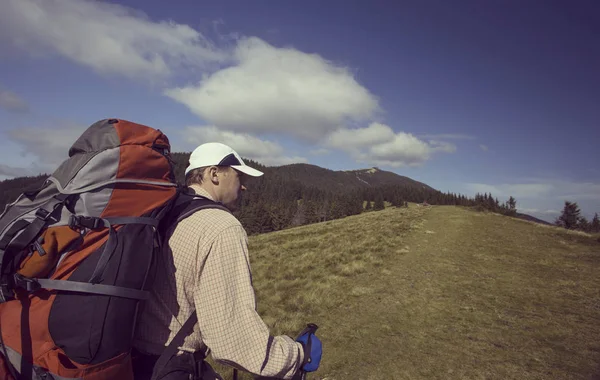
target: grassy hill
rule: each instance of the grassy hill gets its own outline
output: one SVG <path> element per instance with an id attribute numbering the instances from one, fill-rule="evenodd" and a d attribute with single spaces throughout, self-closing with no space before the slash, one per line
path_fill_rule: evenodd
<path id="1" fill-rule="evenodd" d="M 412 205 L 407 209 L 389 208 L 332 221 L 250 237 L 250 251 L 259 311 L 274 333 L 295 336 L 307 322 L 316 322 L 325 349 L 320 371 L 309 375 L 309 379 L 585 379 L 600 378 L 600 243 L 588 235 L 490 213 L 479 213 L 455 206 L 418 207 Z M 231 370 L 219 367 L 226 378 L 231 378 Z M 244 373 L 240 378 L 251 379 Z"/>

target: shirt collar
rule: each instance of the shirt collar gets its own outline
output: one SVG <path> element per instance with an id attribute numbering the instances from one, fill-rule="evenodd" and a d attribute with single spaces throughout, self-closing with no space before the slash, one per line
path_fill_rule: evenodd
<path id="1" fill-rule="evenodd" d="M 214 198 L 210 195 L 211 194 L 199 185 L 198 184 L 194 184 L 190 186 L 189 186 L 196 194 L 202 196 L 211 200 L 214 201 Z"/>

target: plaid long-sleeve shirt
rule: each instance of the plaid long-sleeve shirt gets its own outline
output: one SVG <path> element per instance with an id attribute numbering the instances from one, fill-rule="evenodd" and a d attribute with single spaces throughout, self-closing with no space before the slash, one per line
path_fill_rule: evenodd
<path id="1" fill-rule="evenodd" d="M 194 352 L 206 346 L 214 359 L 220 362 L 235 366 L 260 376 L 290 379 L 301 365 L 304 356 L 302 345 L 287 336 L 271 336 L 269 330 L 257 312 L 247 245 L 247 235 L 240 222 L 232 215 L 224 210 L 208 209 L 198 211 L 178 224 L 159 258 L 158 267 L 150 298 L 146 302 L 138 323 L 134 344 L 137 349 L 148 354 L 160 355 L 195 309 L 199 320 L 193 332 L 187 336 L 180 351 Z M 198 186 L 191 186 L 197 194 L 209 198 L 210 194 Z"/>

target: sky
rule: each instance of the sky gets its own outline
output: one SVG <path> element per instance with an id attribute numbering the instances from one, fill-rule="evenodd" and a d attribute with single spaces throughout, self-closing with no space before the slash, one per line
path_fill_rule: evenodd
<path id="1" fill-rule="evenodd" d="M 67 0 L 0 0 L 0 179 L 51 172 L 65 159 L 72 143 L 91 124 L 105 118 L 125 119 L 163 130 L 170 139 L 173 151 L 190 151 L 203 142 L 220 141 L 233 147 L 243 156 L 271 166 L 303 162 L 339 171 L 375 167 L 419 180 L 439 190 L 468 195 L 490 192 L 502 202 L 514 195 L 519 211 L 553 222 L 567 200 L 576 202 L 589 220 L 600 207 L 600 3 L 593 0 L 555 1 L 522 0 L 316 1 L 266 1 L 131 0 L 109 1 Z"/>

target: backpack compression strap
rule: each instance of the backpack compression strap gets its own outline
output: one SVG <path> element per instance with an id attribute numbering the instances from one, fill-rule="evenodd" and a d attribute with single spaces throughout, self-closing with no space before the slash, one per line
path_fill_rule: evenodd
<path id="1" fill-rule="evenodd" d="M 141 290 L 119 286 L 99 284 L 102 275 L 117 244 L 116 233 L 113 227 L 116 224 L 144 224 L 158 227 L 158 220 L 150 217 L 123 217 L 103 218 L 72 216 L 69 224 L 82 226 L 93 229 L 104 228 L 109 227 L 109 238 L 107 242 L 89 282 L 82 282 L 66 280 L 61 280 L 29 278 L 16 274 L 14 276 L 15 285 L 32 292 L 42 288 L 65 291 L 96 294 L 127 298 L 142 300 L 149 299 L 149 292 Z"/>
<path id="2" fill-rule="evenodd" d="M 130 288 L 116 286 L 66 280 L 57 280 L 47 279 L 29 278 L 16 274 L 14 280 L 16 286 L 25 289 L 29 292 L 33 292 L 41 288 L 82 293 L 87 293 L 134 299 L 144 300 L 149 298 L 149 292 Z"/>
<path id="3" fill-rule="evenodd" d="M 0 303 L 7 301 L 11 291 L 12 285 L 11 270 L 7 267 L 17 254 L 22 251 L 33 242 L 46 227 L 59 221 L 61 217 L 62 209 L 70 196 L 66 194 L 58 194 L 52 198 L 45 204 L 37 209 L 34 220 L 30 222 L 23 219 L 17 221 L 5 232 L 0 241 Z"/>
<path id="4" fill-rule="evenodd" d="M 24 220 L 17 221 L 6 233 L 0 241 L 0 250 L 6 252 L 17 252 L 26 248 L 38 235 L 46 226 L 58 222 L 61 216 L 62 207 L 70 195 L 64 194 L 58 194 L 42 207 L 38 208 L 35 214 L 36 218 L 30 223 Z M 15 238 L 14 238 L 20 230 L 24 231 Z"/>

